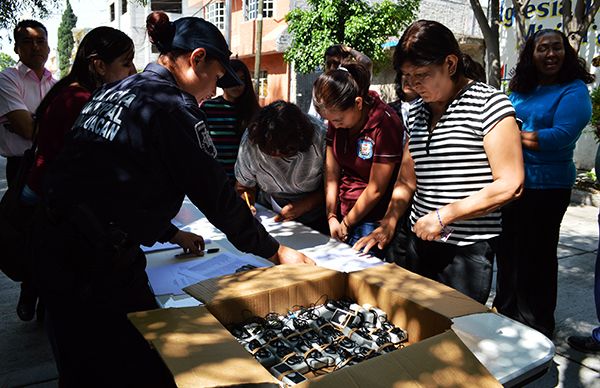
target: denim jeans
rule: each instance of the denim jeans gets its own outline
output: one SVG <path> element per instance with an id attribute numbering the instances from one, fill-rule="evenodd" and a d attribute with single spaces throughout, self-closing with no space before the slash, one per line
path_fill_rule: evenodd
<path id="1" fill-rule="evenodd" d="M 372 232 L 379 226 L 379 222 L 363 222 L 351 228 L 348 234 L 348 240 L 345 242 L 351 246 L 355 244 L 359 239 L 368 235 Z M 384 254 L 380 249 L 375 246 L 369 252 L 370 254 L 384 260 Z"/>

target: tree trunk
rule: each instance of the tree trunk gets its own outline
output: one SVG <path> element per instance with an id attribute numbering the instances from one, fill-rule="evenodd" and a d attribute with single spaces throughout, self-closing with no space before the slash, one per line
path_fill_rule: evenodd
<path id="1" fill-rule="evenodd" d="M 516 38 L 517 50 L 519 51 L 524 44 L 526 40 L 527 36 L 526 31 L 525 20 L 523 17 L 525 8 L 529 5 L 530 0 L 512 0 L 513 6 L 513 12 L 515 20 L 516 30 Z"/>
<path id="2" fill-rule="evenodd" d="M 500 51 L 499 46 L 499 27 L 500 23 L 499 4 L 499 0 L 490 0 L 488 4 L 488 12 L 490 19 L 490 24 L 492 36 L 489 43 L 486 42 L 487 50 L 487 63 L 488 83 L 493 86 L 499 89 L 501 85 Z"/>
<path id="3" fill-rule="evenodd" d="M 256 22 L 255 49 L 255 66 L 254 70 L 255 84 L 255 91 L 258 98 L 260 99 L 260 75 L 262 48 L 262 42 L 263 20 L 263 0 L 258 0 L 258 6 Z"/>
<path id="4" fill-rule="evenodd" d="M 575 8 L 573 11 L 573 5 L 571 0 L 563 0 L 562 17 L 563 30 L 568 38 L 570 44 L 578 54 L 581 44 L 587 35 L 589 27 L 593 22 L 600 6 L 600 0 L 593 0 L 588 10 L 586 0 L 576 0 L 575 4 Z"/>
<path id="5" fill-rule="evenodd" d="M 479 0 L 469 0 L 476 19 L 484 37 L 486 48 L 486 68 L 488 84 L 496 88 L 500 88 L 499 39 L 499 32 L 498 28 L 499 16 L 499 0 L 490 0 L 489 9 L 490 19 L 489 23 L 487 17 L 483 11 Z"/>

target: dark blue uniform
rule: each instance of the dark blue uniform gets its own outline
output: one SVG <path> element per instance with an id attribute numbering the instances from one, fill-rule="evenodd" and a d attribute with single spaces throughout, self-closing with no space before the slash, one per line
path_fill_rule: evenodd
<path id="1" fill-rule="evenodd" d="M 204 115 L 193 96 L 179 89 L 171 73 L 159 64 L 150 64 L 144 72 L 98 90 L 83 109 L 67 139 L 64 150 L 49 170 L 45 182 L 46 206 L 34 231 L 35 272 L 42 297 L 46 302 L 51 339 L 55 337 L 54 350 L 63 384 L 72 386 L 108 386 L 122 378 L 123 386 L 166 386 L 159 372 L 165 368 L 126 318 L 126 313 L 158 307 L 147 285 L 144 257 L 138 244 L 151 245 L 157 241 L 169 241 L 178 230 L 169 222 L 180 208 L 185 195 L 203 212 L 211 223 L 221 230 L 238 249 L 264 257 L 272 257 L 280 246 L 264 229 L 235 192 L 222 168 L 214 158 L 216 152 L 206 128 Z"/>
<path id="2" fill-rule="evenodd" d="M 231 188 L 218 162 L 214 160 L 216 152 L 206 128 L 205 118 L 194 97 L 178 88 L 170 72 L 159 64 L 150 64 L 143 73 L 133 76 L 118 84 L 101 89 L 84 108 L 75 124 L 66 149 L 48 180 L 48 197 L 51 205 L 61 207 L 80 202 L 88 203 L 105 222 L 113 222 L 121 227 L 133 241 L 147 245 L 171 239 L 177 230 L 169 221 L 177 214 L 185 194 L 204 213 L 211 223 L 224 232 L 237 249 L 264 257 L 275 255 L 279 244 L 268 235 L 247 209 L 245 204 Z"/>

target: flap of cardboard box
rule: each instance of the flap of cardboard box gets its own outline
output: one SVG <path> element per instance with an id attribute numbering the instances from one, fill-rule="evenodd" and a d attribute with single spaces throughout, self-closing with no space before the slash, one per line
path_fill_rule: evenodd
<path id="1" fill-rule="evenodd" d="M 128 314 L 129 319 L 158 352 L 173 375 L 178 387 L 214 387 L 233 386 L 245 384 L 264 384 L 277 386 L 277 380 L 248 353 L 204 306 L 187 308 L 164 309 Z"/>
<path id="2" fill-rule="evenodd" d="M 299 264 L 300 265 L 281 265 L 265 268 L 259 268 L 242 273 L 206 280 L 183 289 L 183 290 L 205 304 L 211 312 L 217 316 L 224 325 L 241 322 L 250 317 L 248 310 L 254 315 L 263 316 L 271 312 L 285 313 L 291 307 L 298 304 L 323 303 L 329 298 L 340 298 L 346 294 L 346 274 L 324 268 Z"/>
<path id="3" fill-rule="evenodd" d="M 489 311 L 486 307 L 469 297 L 447 286 L 409 271 L 394 264 L 385 264 L 349 274 L 350 289 L 358 290 L 364 303 L 366 302 L 373 303 L 378 300 L 381 308 L 385 308 L 381 301 L 381 294 L 393 294 L 400 295 L 404 298 L 450 319 L 455 317 Z M 368 301 L 370 296 L 373 301 Z"/>
<path id="4" fill-rule="evenodd" d="M 302 384 L 297 387 L 314 387 L 468 387 L 489 388 L 502 386 L 484 367 L 452 331 L 446 332 L 412 345 L 400 351 L 395 351 L 363 362 L 349 368 L 345 368 Z"/>

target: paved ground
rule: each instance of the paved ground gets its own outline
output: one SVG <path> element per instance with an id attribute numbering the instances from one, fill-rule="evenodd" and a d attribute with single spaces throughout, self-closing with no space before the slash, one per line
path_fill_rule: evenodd
<path id="1" fill-rule="evenodd" d="M 586 355 L 570 349 L 566 343 L 566 337 L 575 334 L 587 334 L 597 323 L 592 292 L 594 265 L 598 241 L 597 208 L 592 206 L 581 206 L 573 204 L 568 210 L 562 225 L 559 249 L 559 296 L 556 314 L 557 322 L 557 330 L 554 340 L 557 350 L 552 367 L 544 376 L 526 386 L 534 388 L 559 387 L 571 388 L 584 387 L 600 387 L 600 355 Z M 36 322 L 21 322 L 16 315 L 15 308 L 19 292 L 18 285 L 0 273 L 0 335 L 0 388 L 21 386 L 41 388 L 57 388 L 57 374 L 49 347 L 42 326 Z M 5 189 L 4 168 L 5 160 L 0 157 L 0 196 Z"/>

